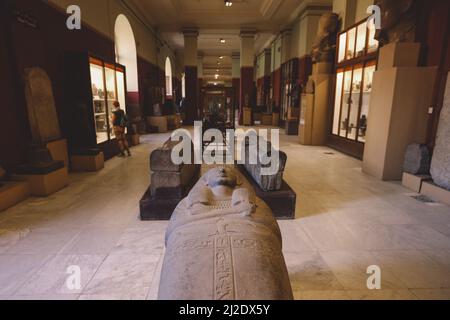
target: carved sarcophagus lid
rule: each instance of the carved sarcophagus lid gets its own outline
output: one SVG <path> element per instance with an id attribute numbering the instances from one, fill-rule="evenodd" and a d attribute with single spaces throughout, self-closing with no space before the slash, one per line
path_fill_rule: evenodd
<path id="1" fill-rule="evenodd" d="M 282 242 L 279 228 L 270 210 L 262 200 L 258 199 L 244 177 L 233 169 L 214 169 L 206 174 L 197 184 L 188 196 L 176 208 L 166 234 L 166 253 L 160 282 L 159 299 L 166 300 L 292 300 L 293 296 L 286 265 L 282 252 Z"/>

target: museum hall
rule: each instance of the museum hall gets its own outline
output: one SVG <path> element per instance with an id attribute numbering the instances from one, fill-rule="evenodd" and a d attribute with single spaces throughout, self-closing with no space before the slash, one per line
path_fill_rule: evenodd
<path id="1" fill-rule="evenodd" d="M 0 300 L 266 300 L 450 300 L 450 0 L 1 0 L 0 9 Z"/>

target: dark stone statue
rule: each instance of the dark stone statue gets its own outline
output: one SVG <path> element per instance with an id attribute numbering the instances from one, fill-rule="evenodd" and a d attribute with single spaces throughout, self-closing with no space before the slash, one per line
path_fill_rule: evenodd
<path id="1" fill-rule="evenodd" d="M 416 38 L 416 23 L 417 11 L 416 0 L 376 0 L 374 4 L 379 6 L 381 10 L 381 29 L 377 30 L 375 38 L 379 41 L 381 46 L 391 43 L 402 42 L 415 42 Z"/>
<path id="2" fill-rule="evenodd" d="M 321 62 L 333 62 L 336 48 L 336 39 L 339 28 L 339 17 L 337 14 L 329 12 L 331 13 L 326 13 L 321 16 L 319 23 L 318 31 L 316 40 L 314 42 L 311 55 L 314 63 Z"/>

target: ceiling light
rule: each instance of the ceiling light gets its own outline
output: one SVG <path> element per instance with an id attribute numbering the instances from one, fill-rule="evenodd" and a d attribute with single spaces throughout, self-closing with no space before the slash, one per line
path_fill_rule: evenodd
<path id="1" fill-rule="evenodd" d="M 219 74 L 216 74 L 215 77 L 215 79 L 218 79 L 219 78 Z"/>
<path id="2" fill-rule="evenodd" d="M 220 43 L 225 44 L 226 42 L 226 40 L 222 38 L 220 39 Z"/>
<path id="3" fill-rule="evenodd" d="M 222 59 L 225 57 L 221 56 L 218 58 Z"/>
<path id="4" fill-rule="evenodd" d="M 234 4 L 233 3 L 232 0 L 225 0 L 224 3 L 225 1 L 225 6 L 230 7 Z"/>

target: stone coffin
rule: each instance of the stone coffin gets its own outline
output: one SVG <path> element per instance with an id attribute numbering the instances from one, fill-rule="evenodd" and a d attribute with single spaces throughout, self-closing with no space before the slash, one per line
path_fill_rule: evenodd
<path id="1" fill-rule="evenodd" d="M 189 210 L 189 198 L 184 199 L 177 207 L 173 215 L 166 234 L 166 252 L 162 269 L 158 299 L 163 300 L 293 300 L 293 295 L 286 265 L 282 252 L 282 240 L 279 227 L 267 205 L 261 199 L 255 198 L 256 211 L 250 215 L 234 214 L 220 214 L 220 209 L 198 215 L 190 215 Z M 251 193 L 251 187 L 245 179 L 241 176 L 244 182 L 241 187 Z M 194 188 L 200 187 L 206 183 L 203 177 Z"/>
<path id="2" fill-rule="evenodd" d="M 191 164 L 174 165 L 171 159 L 172 150 L 180 142 L 173 142 L 169 140 L 160 148 L 153 151 L 150 156 L 151 184 L 146 192 L 140 202 L 140 212 L 142 220 L 169 220 L 178 203 L 186 196 L 193 186 L 198 180 L 201 169 L 199 165 Z"/>

